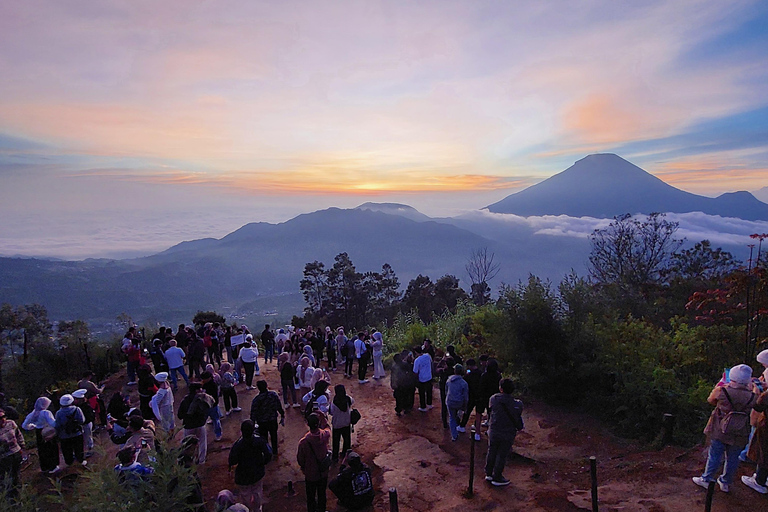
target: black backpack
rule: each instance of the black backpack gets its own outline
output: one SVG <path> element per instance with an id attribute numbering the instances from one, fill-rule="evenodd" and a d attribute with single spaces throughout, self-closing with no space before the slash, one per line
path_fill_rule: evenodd
<path id="1" fill-rule="evenodd" d="M 311 397 L 306 406 L 304 412 L 304 416 L 306 422 L 309 418 L 314 411 L 314 407 L 317 397 L 312 393 Z"/>

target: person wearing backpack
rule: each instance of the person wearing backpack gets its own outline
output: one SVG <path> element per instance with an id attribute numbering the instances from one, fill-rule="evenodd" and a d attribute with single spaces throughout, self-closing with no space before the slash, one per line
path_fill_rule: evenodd
<path id="1" fill-rule="evenodd" d="M 374 498 L 374 490 L 370 468 L 362 462 L 360 456 L 354 451 L 348 453 L 338 475 L 329 483 L 328 487 L 337 497 L 339 503 L 343 506 L 350 510 L 358 510 L 372 505 Z"/>
<path id="2" fill-rule="evenodd" d="M 517 432 L 524 429 L 522 417 L 523 403 L 512 396 L 514 389 L 514 382 L 510 379 L 502 379 L 499 386 L 499 393 L 493 395 L 489 401 L 489 442 L 485 468 L 486 480 L 495 486 L 505 486 L 511 482 L 502 475 L 506 460 L 516 437 Z"/>
<path id="3" fill-rule="evenodd" d="M 81 409 L 74 405 L 74 397 L 70 394 L 65 394 L 60 399 L 61 408 L 57 412 L 55 416 L 55 427 L 60 443 L 61 451 L 66 464 L 70 465 L 76 460 L 84 466 L 88 463 L 84 457 L 83 426 L 85 423 L 85 417 Z"/>
<path id="4" fill-rule="evenodd" d="M 714 480 L 724 454 L 726 458 L 723 474 L 716 480 L 722 492 L 729 492 L 739 464 L 739 454 L 747 443 L 750 430 L 750 414 L 758 399 L 751 389 L 752 368 L 747 365 L 741 364 L 731 368 L 726 382 L 718 382 L 706 401 L 715 407 L 704 430 L 710 441 L 707 463 L 703 474 L 692 479 L 695 484 L 705 488 Z"/>
<path id="5" fill-rule="evenodd" d="M 262 512 L 263 480 L 265 473 L 265 467 L 272 457 L 272 452 L 266 440 L 255 433 L 255 426 L 252 420 L 248 419 L 241 422 L 241 438 L 234 443 L 230 451 L 228 461 L 230 472 L 235 465 L 235 483 L 238 487 L 240 499 L 247 505 L 252 512 Z"/>
<path id="6" fill-rule="evenodd" d="M 330 407 L 330 413 L 332 417 L 332 460 L 335 462 L 339 460 L 339 452 L 340 442 L 343 437 L 344 441 L 341 456 L 342 460 L 349 450 L 351 445 L 351 430 L 352 420 L 351 415 L 354 399 L 346 393 L 345 385 L 339 384 L 334 387 L 334 397 Z"/>

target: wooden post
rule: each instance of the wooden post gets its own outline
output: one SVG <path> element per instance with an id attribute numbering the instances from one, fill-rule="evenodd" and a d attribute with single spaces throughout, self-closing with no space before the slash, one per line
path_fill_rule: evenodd
<path id="1" fill-rule="evenodd" d="M 709 482 L 707 494 L 705 502 L 705 512 L 711 512 L 712 506 L 712 502 L 715 489 L 715 480 Z"/>
<path id="2" fill-rule="evenodd" d="M 474 437 L 475 429 L 473 425 L 470 430 L 470 455 L 469 478 L 469 484 L 467 493 L 468 497 L 472 497 L 474 492 L 475 454 L 475 435 Z"/>
<path id="3" fill-rule="evenodd" d="M 392 487 L 389 490 L 389 494 L 390 512 L 399 512 L 398 497 L 396 488 Z"/>
<path id="4" fill-rule="evenodd" d="M 286 496 L 295 496 L 296 494 L 296 492 L 294 488 L 293 481 L 290 481 L 289 479 L 287 486 L 288 488 Z"/>
<path id="5" fill-rule="evenodd" d="M 598 512 L 598 493 L 597 472 L 596 457 L 591 455 L 590 460 L 591 486 L 592 510 L 594 512 Z"/>
<path id="6" fill-rule="evenodd" d="M 672 441 L 673 433 L 676 419 L 674 415 L 669 413 L 665 413 L 663 417 L 662 425 L 663 433 L 662 440 L 663 444 L 670 444 Z"/>

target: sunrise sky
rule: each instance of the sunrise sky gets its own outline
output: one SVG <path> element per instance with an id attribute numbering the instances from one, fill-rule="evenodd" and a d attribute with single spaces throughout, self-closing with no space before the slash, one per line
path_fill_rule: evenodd
<path id="1" fill-rule="evenodd" d="M 351 2 L 48 1 L 0 2 L 0 198 L 0 253 L 75 256 L 140 254 L 190 238 L 221 236 L 249 221 L 283 221 L 299 213 L 330 206 L 351 207 L 366 201 L 405 202 L 430 215 L 444 215 L 482 207 L 562 170 L 591 152 L 614 152 L 683 190 L 709 195 L 768 186 L 768 3 L 764 1 L 625 1 L 536 2 L 520 1 Z"/>

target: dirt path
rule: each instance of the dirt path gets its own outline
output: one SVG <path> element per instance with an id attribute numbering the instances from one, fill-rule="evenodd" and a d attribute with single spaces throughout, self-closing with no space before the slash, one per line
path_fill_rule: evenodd
<path id="1" fill-rule="evenodd" d="M 333 384 L 344 383 L 363 416 L 352 437 L 353 447 L 372 468 L 377 492 L 373 511 L 389 511 L 387 488 L 394 487 L 398 490 L 400 511 L 454 511 L 481 510 L 570 511 L 591 510 L 588 456 L 595 455 L 598 461 L 600 511 L 672 512 L 704 510 L 705 490 L 694 485 L 689 478 L 701 473 L 706 457 L 703 447 L 689 451 L 670 446 L 660 451 L 648 451 L 633 443 L 614 437 L 597 421 L 586 415 L 568 412 L 536 402 L 526 404 L 525 419 L 527 429 L 519 434 L 505 472 L 512 485 L 496 489 L 485 482 L 483 470 L 487 436 L 476 444 L 474 497 L 463 497 L 468 485 L 470 450 L 469 433 L 461 435 L 458 442 L 451 442 L 449 433 L 441 425 L 438 392 L 435 388 L 436 408 L 426 413 L 417 412 L 400 417 L 396 416 L 388 378 L 363 385 L 332 372 Z M 295 459 L 297 443 L 307 430 L 299 409 L 288 409 L 285 426 L 279 429 L 279 456 L 268 465 L 264 485 L 265 511 L 305 511 L 303 476 Z M 246 391 L 241 384 L 237 389 L 242 411 L 222 420 L 224 435 L 223 443 L 214 443 L 211 431 L 207 463 L 199 470 L 207 500 L 212 501 L 221 489 L 235 490 L 233 475 L 226 471 L 229 448 L 239 436 L 239 422 L 247 417 L 255 390 Z M 712 510 L 717 512 L 768 511 L 768 496 L 761 496 L 746 487 L 737 479 L 729 495 L 716 491 Z M 279 377 L 274 364 L 261 364 L 261 378 L 266 378 L 271 389 L 279 389 Z M 328 511 L 343 510 L 328 490 Z M 288 481 L 294 482 L 296 496 L 287 496 Z M 738 475 L 751 473 L 755 467 L 742 465 Z M 183 382 L 175 403 L 180 403 L 184 391 Z M 100 444 L 110 445 L 104 436 Z"/>

